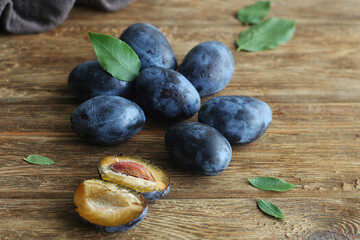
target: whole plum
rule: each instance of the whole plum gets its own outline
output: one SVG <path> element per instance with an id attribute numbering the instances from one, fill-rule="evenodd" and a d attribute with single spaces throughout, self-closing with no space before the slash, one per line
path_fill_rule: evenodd
<path id="1" fill-rule="evenodd" d="M 190 51 L 185 57 L 179 68 L 179 72 L 185 76 L 195 87 L 198 91 L 201 97 L 211 95 L 220 91 L 227 85 L 232 77 L 234 70 L 234 60 L 231 52 L 224 43 L 213 41 L 207 41 L 199 44 L 192 49 Z"/>
<path id="2" fill-rule="evenodd" d="M 141 130 L 145 122 L 145 116 L 143 110 L 135 103 L 122 97 L 114 96 L 97 96 L 79 105 L 72 113 L 70 118 L 73 129 L 82 137 L 86 140 L 94 144 L 103 145 L 112 145 L 127 140 Z"/>
<path id="3" fill-rule="evenodd" d="M 186 78 L 174 70 L 156 67 L 153 67 L 142 70 L 137 79 L 136 84 L 136 94 L 140 105 L 144 110 L 148 114 L 159 119 L 174 120 L 182 120 L 193 116 L 200 108 L 200 96 L 196 90 Z"/>
<path id="4" fill-rule="evenodd" d="M 182 122 L 171 127 L 166 131 L 165 142 L 168 153 L 171 155 L 172 159 L 178 163 L 183 168 L 188 170 L 206 175 L 217 175 L 227 168 L 231 160 L 232 150 L 229 143 L 216 129 L 204 124 L 196 122 Z"/>
<path id="5" fill-rule="evenodd" d="M 114 77 L 102 68 L 98 61 L 99 60 L 95 60 L 82 63 L 73 69 L 69 75 L 68 80 L 68 86 L 73 93 L 74 93 L 76 97 L 84 101 L 94 97 L 103 95 L 110 96 L 121 96 L 126 98 L 130 98 L 134 95 L 135 87 L 135 81 L 128 82 L 120 80 Z"/>
<path id="6" fill-rule="evenodd" d="M 268 128 L 272 121 L 272 111 L 268 104 L 255 98 L 240 95 L 238 96 L 222 96 L 213 98 L 204 103 L 198 113 L 198 120 L 215 128 L 226 137 L 229 142 L 234 143 L 246 144 L 255 140 L 262 136 Z"/>
<path id="7" fill-rule="evenodd" d="M 137 23 L 130 26 L 124 31 L 120 37 L 120 39 L 129 45 L 135 52 L 138 56 L 141 62 L 141 70 L 153 66 L 173 69 L 177 69 L 177 62 L 175 54 L 169 43 L 161 31 L 154 26 L 146 23 Z"/>

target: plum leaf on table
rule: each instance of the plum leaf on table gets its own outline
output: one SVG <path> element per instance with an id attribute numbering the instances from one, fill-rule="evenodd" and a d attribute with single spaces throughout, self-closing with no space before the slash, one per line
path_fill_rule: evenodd
<path id="1" fill-rule="evenodd" d="M 287 191 L 299 186 L 300 185 L 295 185 L 282 180 L 278 178 L 270 177 L 256 177 L 258 178 L 249 179 L 249 183 L 250 182 L 252 186 L 261 190 L 274 191 Z"/>
<path id="2" fill-rule="evenodd" d="M 295 30 L 295 21 L 294 21 L 272 17 L 261 23 L 257 25 L 253 26 L 245 31 L 241 32 L 239 37 L 236 41 L 238 47 L 237 51 L 244 50 L 252 52 L 256 52 L 275 48 L 289 41 L 293 37 Z"/>
<path id="3" fill-rule="evenodd" d="M 258 198 L 258 206 L 260 209 L 262 211 L 267 214 L 276 218 L 284 219 L 285 217 L 285 216 L 279 208 L 275 205 L 271 203 L 260 198 Z"/>
<path id="4" fill-rule="evenodd" d="M 254 4 L 248 5 L 244 8 L 239 10 L 237 14 L 237 19 L 245 25 L 252 24 L 256 24 L 260 23 L 269 12 L 271 4 L 270 1 L 260 1 Z"/>
<path id="5" fill-rule="evenodd" d="M 29 155 L 29 156 L 23 159 L 24 160 L 29 163 L 39 165 L 52 165 L 56 163 L 52 160 L 44 156 L 40 155 Z"/>

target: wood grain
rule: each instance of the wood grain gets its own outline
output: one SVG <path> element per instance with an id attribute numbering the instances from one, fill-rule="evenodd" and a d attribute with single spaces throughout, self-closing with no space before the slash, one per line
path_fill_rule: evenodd
<path id="1" fill-rule="evenodd" d="M 270 239 L 360 239 L 360 37 L 360 2 L 356 0 L 332 0 L 274 1 L 270 16 L 295 19 L 297 29 L 294 37 L 289 43 L 273 50 L 256 53 L 236 52 L 235 40 L 240 32 L 247 29 L 234 18 L 238 9 L 255 1 L 250 0 L 242 1 L 138 0 L 120 12 L 106 13 L 76 6 L 66 21 L 52 31 L 34 35 L 0 35 L 0 239 Z M 233 147 L 232 161 L 228 169 L 218 176 L 206 177 L 185 172 L 172 162 L 164 147 L 164 134 L 171 123 L 160 123 L 149 119 L 140 133 L 124 143 L 111 147 L 100 147 L 85 143 L 71 130 L 69 115 L 79 103 L 67 89 L 67 75 L 80 62 L 96 59 L 86 32 L 91 31 L 119 36 L 126 27 L 134 22 L 148 22 L 158 27 L 168 38 L 180 62 L 192 47 L 201 42 L 212 40 L 222 41 L 232 50 L 236 64 L 234 76 L 225 90 L 214 96 L 240 94 L 256 97 L 269 103 L 273 111 L 273 122 L 264 136 L 251 144 Z M 96 232 L 81 223 L 75 213 L 72 199 L 75 188 L 84 179 L 98 177 L 96 164 L 104 156 L 113 154 L 139 155 L 167 168 L 171 176 L 171 191 L 165 199 L 150 204 L 148 216 L 135 228 L 124 233 L 108 234 Z M 260 191 L 249 185 L 246 179 L 258 176 L 273 176 L 301 186 L 290 191 L 281 193 Z M 286 220 L 280 221 L 264 215 L 256 206 L 257 196 L 269 201 L 280 207 L 286 216 Z M 54 159 L 56 166 L 34 166 L 21 160 L 29 154 L 41 154 Z M 196 116 L 186 121 L 197 121 Z"/>

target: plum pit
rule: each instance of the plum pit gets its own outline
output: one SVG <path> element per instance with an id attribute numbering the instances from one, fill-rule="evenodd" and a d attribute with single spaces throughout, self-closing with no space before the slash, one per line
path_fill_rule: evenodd
<path id="1" fill-rule="evenodd" d="M 112 171 L 124 174 L 128 176 L 130 176 L 143 179 L 150 181 L 154 181 L 152 174 L 143 166 L 137 163 L 133 162 L 116 162 L 112 164 L 111 163 L 110 167 Z"/>

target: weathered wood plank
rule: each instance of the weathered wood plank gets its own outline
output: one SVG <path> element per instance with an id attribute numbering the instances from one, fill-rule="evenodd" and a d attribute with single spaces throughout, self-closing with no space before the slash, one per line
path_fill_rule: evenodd
<path id="1" fill-rule="evenodd" d="M 136 228 L 120 234 L 108 234 L 96 232 L 81 223 L 74 213 L 74 207 L 71 199 L 22 200 L 12 201 L 0 200 L 0 209 L 4 218 L 9 219 L 2 224 L 1 233 L 13 239 L 17 239 L 22 237 L 44 239 L 42 238 L 61 239 L 75 238 L 82 239 L 160 239 L 225 239 L 317 239 L 316 237 L 327 234 L 329 240 L 331 236 L 339 237 L 333 239 L 358 239 L 360 224 L 359 211 L 351 208 L 343 207 L 349 205 L 360 204 L 359 198 L 347 198 L 340 200 L 309 198 L 279 198 L 267 197 L 266 199 L 280 206 L 287 218 L 281 221 L 269 217 L 258 211 L 256 203 L 256 193 L 253 198 L 245 199 L 218 199 L 200 200 L 196 199 L 180 200 L 163 200 L 150 204 L 148 216 Z M 32 232 L 24 230 L 24 225 L 31 226 Z"/>
<path id="2" fill-rule="evenodd" d="M 239 23 L 235 17 L 237 9 L 256 1 L 250 0 L 241 1 L 137 0 L 127 8 L 119 12 L 107 13 L 79 7 L 75 7 L 66 21 L 52 31 L 34 35 L 0 35 L 0 239 L 270 239 L 360 239 L 360 202 L 358 197 L 360 189 L 360 44 L 360 0 L 331 0 L 275 1 L 269 15 L 297 20 L 297 29 L 294 38 L 288 43 L 274 50 L 257 53 L 236 52 L 235 40 L 240 32 L 248 28 Z M 235 58 L 236 68 L 234 76 L 225 90 L 214 96 L 242 94 L 259 98 L 269 103 L 273 110 L 273 122 L 265 135 L 253 143 L 243 146 L 233 146 L 233 157 L 229 168 L 218 176 L 204 177 L 185 172 L 170 160 L 164 145 L 165 130 L 174 123 L 160 123 L 149 119 L 141 132 L 126 142 L 113 147 L 100 147 L 85 143 L 70 129 L 69 114 L 80 102 L 74 98 L 67 88 L 67 75 L 77 64 L 96 58 L 86 32 L 91 31 L 119 36 L 126 27 L 134 22 L 148 22 L 157 26 L 166 36 L 173 47 L 179 64 L 190 49 L 200 42 L 212 40 L 222 41 L 230 48 Z M 149 214 L 138 227 L 122 234 L 106 234 L 95 232 L 78 221 L 72 201 L 74 189 L 84 179 L 99 177 L 95 166 L 103 156 L 122 153 L 141 156 L 167 168 L 172 178 L 171 191 L 165 199 L 150 204 Z M 287 192 L 281 193 L 260 191 L 249 185 L 247 179 L 257 176 L 274 176 L 302 186 Z M 281 208 L 287 217 L 283 222 L 264 215 L 256 207 L 257 196 L 273 202 Z M 30 165 L 21 159 L 30 154 L 43 154 L 55 160 L 57 165 L 47 166 Z M 195 117 L 187 121 L 197 121 Z"/>

